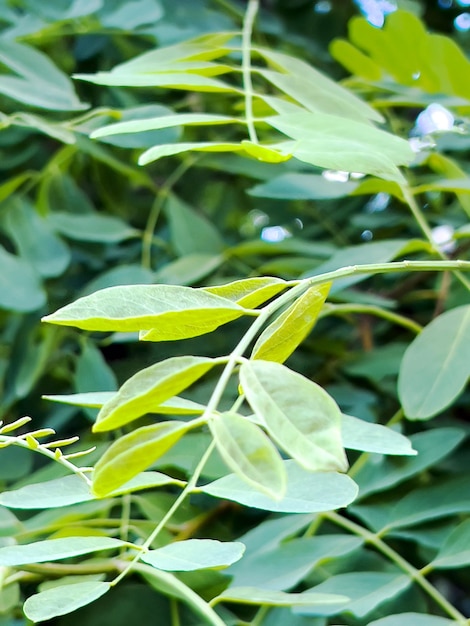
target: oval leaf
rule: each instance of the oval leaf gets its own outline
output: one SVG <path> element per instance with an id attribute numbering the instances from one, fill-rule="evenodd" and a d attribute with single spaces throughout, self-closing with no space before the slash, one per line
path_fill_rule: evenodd
<path id="1" fill-rule="evenodd" d="M 244 481 L 276 500 L 282 499 L 286 491 L 286 475 L 282 460 L 277 450 L 260 428 L 242 416 L 235 413 L 228 412 L 220 415 L 211 420 L 210 425 L 218 450 L 227 465 Z"/>
<path id="2" fill-rule="evenodd" d="M 379 424 L 371 423 L 343 413 L 342 418 L 342 436 L 344 448 L 389 455 L 406 455 L 413 456 L 417 455 L 417 451 L 413 449 L 411 441 L 406 437 L 392 429 Z"/>
<path id="3" fill-rule="evenodd" d="M 458 526 L 454 530 L 447 539 L 432 563 L 432 567 L 441 569 L 462 567 L 470 564 L 470 520 L 466 520 Z"/>
<path id="4" fill-rule="evenodd" d="M 120 548 L 127 544 L 121 540 L 107 537 L 101 537 L 85 536 L 83 537 L 70 537 L 46 540 L 24 545 L 7 546 L 0 549 L 0 565 L 8 567 L 14 567 L 27 564 L 49 562 L 105 550 Z"/>
<path id="5" fill-rule="evenodd" d="M 97 420 L 93 428 L 94 432 L 100 432 L 120 427 L 149 412 L 154 412 L 158 407 L 184 389 L 188 387 L 212 368 L 219 360 L 203 357 L 182 356 L 170 358 L 142 370 L 137 373 L 124 383 L 117 393 L 103 405 L 98 415 Z"/>
<path id="6" fill-rule="evenodd" d="M 306 469 L 313 471 L 333 470 L 346 471 L 348 466 L 341 440 L 341 412 L 332 398 L 319 386 L 297 373 L 280 364 L 266 361 L 247 361 L 240 367 L 240 379 L 243 390 L 256 415 L 261 421 L 277 444 L 281 447 Z"/>
<path id="7" fill-rule="evenodd" d="M 43 321 L 61 325 L 72 326 L 86 330 L 105 331 L 126 331 L 152 330 L 151 337 L 152 341 L 174 340 L 198 336 L 210 332 L 218 327 L 243 315 L 257 314 L 223 298 L 203 291 L 175 285 L 128 285 L 106 288 L 79 299 L 74 302 L 43 318 Z"/>
<path id="8" fill-rule="evenodd" d="M 285 496 L 281 501 L 276 502 L 268 496 L 263 494 L 233 473 L 197 489 L 203 492 L 218 498 L 232 500 L 245 506 L 270 511 L 289 513 L 313 513 L 332 510 L 345 507 L 356 498 L 358 491 L 357 486 L 349 476 L 334 472 L 309 472 L 303 469 L 292 460 L 283 462 L 287 473 L 287 491 Z"/>
<path id="9" fill-rule="evenodd" d="M 223 542 L 207 539 L 192 539 L 184 541 L 179 541 L 149 552 L 142 556 L 141 560 L 160 570 L 171 571 L 192 571 L 202 569 L 227 567 L 241 558 L 245 550 L 244 544 L 240 542 Z"/>
<path id="10" fill-rule="evenodd" d="M 166 452 L 191 428 L 191 424 L 177 421 L 171 421 L 148 426 L 137 429 L 119 439 L 110 446 L 96 464 L 94 469 L 92 490 L 96 496 L 102 497 L 106 496 L 126 483 L 151 465 Z"/>
<path id="11" fill-rule="evenodd" d="M 310 288 L 264 330 L 258 339 L 253 349 L 252 358 L 283 363 L 295 350 L 310 332 L 315 324 L 330 289 L 331 283 L 326 283 Z"/>
<path id="12" fill-rule="evenodd" d="M 281 591 L 266 589 L 260 589 L 256 587 L 230 587 L 212 601 L 213 603 L 226 602 L 231 602 L 272 606 L 299 606 L 334 603 L 335 605 L 342 602 L 345 603 L 350 599 L 342 595 L 309 592 L 297 593 L 288 593 Z"/>
<path id="13" fill-rule="evenodd" d="M 470 375 L 470 304 L 447 311 L 431 322 L 413 341 L 405 352 L 399 373 L 398 390 L 405 414 L 411 419 L 429 419 L 450 405 L 462 391 Z"/>
<path id="14" fill-rule="evenodd" d="M 25 614 L 31 621 L 35 623 L 51 619 L 57 616 L 64 615 L 74 611 L 90 603 L 104 595 L 111 587 L 110 583 L 97 581 L 82 582 L 57 586 L 34 595 L 30 597 L 25 601 L 23 609 Z"/>

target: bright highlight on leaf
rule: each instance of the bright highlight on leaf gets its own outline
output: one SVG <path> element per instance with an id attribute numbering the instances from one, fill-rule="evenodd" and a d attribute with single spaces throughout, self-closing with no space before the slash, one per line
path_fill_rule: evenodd
<path id="1" fill-rule="evenodd" d="M 117 428 L 151 412 L 161 412 L 158 408 L 181 391 L 187 388 L 206 373 L 220 361 L 204 357 L 183 356 L 170 358 L 139 371 L 122 385 L 118 392 L 111 397 L 102 407 L 93 428 L 96 433 Z M 174 400 L 171 413 L 178 413 L 178 403 L 181 407 L 181 413 L 185 413 L 185 403 L 179 403 Z"/>
<path id="2" fill-rule="evenodd" d="M 278 451 L 261 429 L 246 418 L 233 412 L 228 412 L 212 418 L 209 423 L 218 451 L 227 465 L 232 470 L 243 480 L 275 500 L 281 500 L 286 493 L 287 479 L 285 469 Z"/>
<path id="3" fill-rule="evenodd" d="M 105 331 L 151 331 L 145 338 L 154 341 L 175 340 L 193 337 L 211 332 L 221 325 L 245 315 L 257 314 L 223 298 L 203 291 L 174 285 L 130 285 L 106 288 L 79 299 L 74 302 L 43 318 L 43 321 L 61 325 L 72 326 L 86 330 Z"/>
<path id="4" fill-rule="evenodd" d="M 247 399 L 255 413 L 275 442 L 306 469 L 313 471 L 346 471 L 348 466 L 341 439 L 341 412 L 332 398 L 320 387 L 311 381 L 280 364 L 266 361 L 249 361 L 243 363 L 240 369 L 240 382 Z"/>
<path id="5" fill-rule="evenodd" d="M 105 497 L 129 481 L 152 464 L 173 446 L 191 427 L 191 423 L 171 421 L 148 426 L 137 429 L 121 437 L 111 445 L 95 465 L 92 489 L 94 494 L 99 497 Z"/>
<path id="6" fill-rule="evenodd" d="M 227 567 L 242 558 L 245 548 L 242 542 L 223 542 L 207 539 L 190 539 L 169 544 L 161 548 L 147 552 L 142 556 L 142 560 L 156 568 L 167 571 L 189 571 Z"/>
<path id="7" fill-rule="evenodd" d="M 90 537 L 72 537 L 53 539 L 35 542 L 30 544 L 10 546 L 0 548 L 0 566 L 13 567 L 34 563 L 40 563 L 59 560 L 100 551 L 121 548 L 126 544 L 122 540 L 106 537 Z"/>

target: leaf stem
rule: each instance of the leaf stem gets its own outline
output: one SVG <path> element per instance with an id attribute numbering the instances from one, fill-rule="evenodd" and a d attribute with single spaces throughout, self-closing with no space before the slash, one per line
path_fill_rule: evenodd
<path id="1" fill-rule="evenodd" d="M 322 517 L 344 528 L 354 534 L 363 538 L 365 542 L 371 544 L 380 552 L 394 563 L 425 591 L 452 619 L 463 626 L 468 624 L 467 619 L 424 577 L 420 571 L 415 568 L 403 558 L 394 550 L 375 534 L 334 512 L 322 513 Z"/>
<path id="2" fill-rule="evenodd" d="M 243 26 L 242 49 L 242 68 L 245 98 L 245 116 L 250 140 L 254 143 L 259 143 L 254 123 L 253 108 L 253 89 L 251 71 L 251 41 L 254 21 L 259 9 L 259 0 L 249 0 L 246 11 Z"/>

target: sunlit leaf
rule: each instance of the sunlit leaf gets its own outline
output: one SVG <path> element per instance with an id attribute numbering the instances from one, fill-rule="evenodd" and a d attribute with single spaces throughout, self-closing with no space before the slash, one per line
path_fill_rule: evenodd
<path id="1" fill-rule="evenodd" d="M 213 600 L 213 603 L 228 602 L 247 604 L 274 606 L 314 606 L 317 604 L 338 604 L 345 603 L 350 599 L 343 595 L 311 592 L 295 593 L 288 593 L 267 589 L 260 589 L 256 587 L 244 586 L 236 587 L 234 586 L 227 589 Z"/>
<path id="2" fill-rule="evenodd" d="M 287 309 L 282 313 L 265 329 L 256 342 L 252 352 L 252 359 L 271 361 L 282 363 L 289 357 L 308 335 L 314 326 L 330 289 L 331 283 L 326 283 L 310 288 L 303 294 Z"/>
<path id="3" fill-rule="evenodd" d="M 151 412 L 181 391 L 188 387 L 211 369 L 219 361 L 203 357 L 182 356 L 170 358 L 139 371 L 124 383 L 117 393 L 103 405 L 93 428 L 94 432 L 99 432 L 119 427 L 147 413 Z"/>
<path id="4" fill-rule="evenodd" d="M 254 277 L 235 281 L 223 285 L 219 285 L 208 287 L 204 287 L 203 290 L 233 301 L 243 307 L 254 308 L 265 302 L 286 288 L 286 282 L 278 278 L 270 277 Z"/>
<path id="5" fill-rule="evenodd" d="M 119 488 L 151 465 L 177 442 L 191 427 L 190 423 L 175 421 L 169 421 L 139 428 L 121 437 L 110 446 L 96 464 L 94 469 L 92 490 L 94 494 L 100 497 L 108 496 L 111 492 Z"/>
<path id="6" fill-rule="evenodd" d="M 280 364 L 266 361 L 249 361 L 243 363 L 240 369 L 240 381 L 248 401 L 272 438 L 297 461 L 305 468 L 314 471 L 336 470 L 345 472 L 348 466 L 341 440 L 341 413 L 333 399 L 320 387 L 311 381 Z"/>
<path id="7" fill-rule="evenodd" d="M 202 569 L 227 567 L 242 558 L 245 548 L 242 542 L 224 542 L 208 539 L 190 539 L 188 540 L 175 542 L 158 549 L 149 551 L 142 556 L 143 561 L 158 569 L 168 571 L 190 571 Z"/>
<path id="8" fill-rule="evenodd" d="M 282 499 L 286 491 L 286 476 L 285 469 L 280 456 L 273 444 L 260 428 L 244 417 L 233 412 L 227 412 L 213 418 L 210 422 L 210 427 L 219 452 L 225 462 L 242 480 L 276 500 Z"/>
<path id="9" fill-rule="evenodd" d="M 406 437 L 391 428 L 386 427 L 380 424 L 376 424 L 365 421 L 349 415 L 343 414 L 341 431 L 344 448 L 389 455 L 403 455 L 414 456 L 418 454 L 412 447 L 412 442 Z"/>
<path id="10" fill-rule="evenodd" d="M 125 285 L 127 286 L 110 287 L 81 298 L 45 317 L 43 321 L 61 325 L 74 326 L 85 330 L 122 331 L 154 330 L 146 339 L 158 341 L 182 339 L 196 336 L 210 332 L 219 326 L 244 315 L 253 315 L 254 313 L 218 296 L 186 287 L 171 285 Z"/>
<path id="11" fill-rule="evenodd" d="M 411 419 L 429 419 L 450 405 L 463 390 L 470 375 L 470 304 L 447 311 L 431 322 L 412 342 L 405 353 L 399 373 L 398 392 L 406 415 Z"/>

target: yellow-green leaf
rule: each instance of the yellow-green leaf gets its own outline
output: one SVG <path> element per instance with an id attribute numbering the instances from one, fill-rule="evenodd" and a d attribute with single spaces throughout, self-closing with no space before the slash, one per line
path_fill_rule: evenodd
<path id="1" fill-rule="evenodd" d="M 252 358 L 283 363 L 294 351 L 311 331 L 316 321 L 330 289 L 331 283 L 324 284 L 310 288 L 264 330 L 258 339 L 253 349 Z"/>
<path id="2" fill-rule="evenodd" d="M 209 424 L 219 452 L 227 465 L 243 480 L 265 494 L 276 500 L 284 498 L 287 486 L 287 476 L 280 456 L 276 448 L 260 428 L 246 418 L 233 412 L 227 412 L 213 418 Z"/>
<path id="3" fill-rule="evenodd" d="M 146 469 L 172 447 L 191 427 L 191 423 L 175 421 L 170 421 L 140 428 L 122 437 L 112 444 L 96 464 L 94 468 L 92 490 L 97 497 L 104 497 L 130 480 L 135 476 Z"/>
<path id="4" fill-rule="evenodd" d="M 121 331 L 128 332 L 153 329 L 152 340 L 175 340 L 192 337 L 210 332 L 219 326 L 244 315 L 252 315 L 257 314 L 219 296 L 199 290 L 175 285 L 126 285 L 106 288 L 79 299 L 74 302 L 43 318 L 43 321 L 61 325 L 74 326 L 81 329 L 99 331 Z"/>
<path id="5" fill-rule="evenodd" d="M 244 362 L 240 369 L 240 381 L 244 392 L 257 417 L 265 427 L 272 439 L 303 467 L 312 471 L 346 471 L 348 465 L 341 438 L 341 413 L 337 405 L 324 389 L 297 373 L 278 363 L 258 360 Z"/>
<path id="6" fill-rule="evenodd" d="M 139 371 L 124 383 L 117 393 L 102 406 L 93 429 L 96 432 L 106 431 L 122 426 L 147 413 L 156 411 L 165 402 L 193 383 L 221 361 L 204 357 L 183 356 L 170 358 Z"/>
<path id="7" fill-rule="evenodd" d="M 254 308 L 265 302 L 286 288 L 286 282 L 278 278 L 270 277 L 253 277 L 232 282 L 227 284 L 208 287 L 203 288 L 203 290 L 235 302 L 241 306 L 249 308 Z"/>

